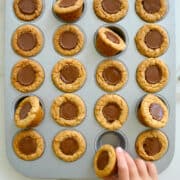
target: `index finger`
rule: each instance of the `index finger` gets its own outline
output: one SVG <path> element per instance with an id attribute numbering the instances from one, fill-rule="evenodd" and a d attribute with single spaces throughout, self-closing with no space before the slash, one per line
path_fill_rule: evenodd
<path id="1" fill-rule="evenodd" d="M 116 150 L 117 160 L 118 174 L 119 180 L 129 180 L 129 173 L 128 166 L 126 161 L 125 154 L 122 148 L 118 147 Z"/>

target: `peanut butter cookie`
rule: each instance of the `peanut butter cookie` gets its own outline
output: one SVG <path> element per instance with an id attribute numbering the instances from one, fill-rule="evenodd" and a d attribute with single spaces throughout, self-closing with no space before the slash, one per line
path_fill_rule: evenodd
<path id="1" fill-rule="evenodd" d="M 78 60 L 74 59 L 65 59 L 57 62 L 57 63 L 54 67 L 52 73 L 52 80 L 57 88 L 65 92 L 73 92 L 81 88 L 85 82 L 86 78 L 86 72 L 84 66 Z"/>
<path id="2" fill-rule="evenodd" d="M 145 96 L 141 102 L 138 109 L 138 117 L 141 123 L 145 125 L 146 126 L 153 128 L 162 128 L 167 125 L 168 119 L 168 109 L 165 103 L 158 97 L 152 94 L 149 94 Z"/>
<path id="3" fill-rule="evenodd" d="M 97 82 L 101 88 L 107 91 L 111 92 L 116 91 L 120 89 L 124 86 L 127 81 L 128 77 L 128 74 L 126 69 L 124 65 L 120 62 L 113 60 L 106 60 L 99 64 L 99 65 L 96 72 L 96 78 Z"/>
<path id="4" fill-rule="evenodd" d="M 61 19 L 65 21 L 70 22 L 77 20 L 81 17 L 84 7 L 84 1 L 82 0 L 58 0 L 54 3 L 53 7 L 53 10 L 56 15 Z"/>
<path id="5" fill-rule="evenodd" d="M 136 11 L 139 16 L 144 20 L 148 22 L 155 22 L 163 18 L 167 12 L 167 1 L 165 0 L 136 0 Z"/>
<path id="6" fill-rule="evenodd" d="M 15 52 L 20 55 L 26 57 L 34 56 L 34 55 L 38 54 L 41 50 L 43 46 L 43 36 L 40 30 L 36 27 L 32 25 L 24 25 L 19 27 L 18 27 L 14 33 L 12 39 L 12 46 Z"/>
<path id="7" fill-rule="evenodd" d="M 147 92 L 151 92 L 152 93 L 157 92 L 164 88 L 166 85 L 168 81 L 169 75 L 168 67 L 167 66 L 164 62 L 159 59 L 155 58 L 151 58 L 143 61 L 138 67 L 136 73 L 136 78 L 138 83 L 141 88 Z"/>
<path id="8" fill-rule="evenodd" d="M 59 27 L 56 31 L 54 35 L 53 41 L 54 43 L 54 47 L 57 52 L 63 55 L 67 56 L 71 56 L 77 54 L 83 48 L 84 44 L 84 36 L 80 29 L 77 26 L 68 24 L 67 25 L 63 25 Z"/>
<path id="9" fill-rule="evenodd" d="M 105 56 L 112 56 L 116 55 L 121 52 L 125 50 L 126 49 L 126 45 L 124 41 L 121 36 L 114 31 L 107 27 L 100 27 L 97 33 L 96 40 L 96 48 L 99 52 L 100 53 Z"/>
<path id="10" fill-rule="evenodd" d="M 167 32 L 159 25 L 155 24 L 147 24 L 140 28 L 140 29 L 136 35 L 135 40 L 137 48 L 142 55 L 149 57 L 157 57 L 165 53 L 168 48 L 169 44 L 169 40 Z"/>
<path id="11" fill-rule="evenodd" d="M 94 10 L 97 16 L 101 19 L 107 22 L 115 22 L 120 20 L 126 16 L 128 9 L 128 0 L 94 0 L 93 6 L 94 4 Z"/>
<path id="12" fill-rule="evenodd" d="M 166 152 L 168 148 L 168 140 L 165 134 L 162 132 L 158 130 L 148 130 L 143 132 L 137 137 L 135 146 L 136 150 L 136 151 L 140 157 L 148 161 L 152 161 L 159 160 Z"/>
<path id="13" fill-rule="evenodd" d="M 41 14 L 43 6 L 42 0 L 14 0 L 14 4 L 13 5 L 16 16 L 20 19 L 26 21 L 30 21 L 36 19 Z"/>
<path id="14" fill-rule="evenodd" d="M 96 174 L 99 178 L 104 178 L 116 174 L 117 170 L 116 164 L 117 162 L 116 157 L 116 153 L 114 147 L 110 145 L 106 144 L 106 145 L 101 146 L 99 150 L 96 153 L 94 157 L 94 170 Z"/>
<path id="15" fill-rule="evenodd" d="M 51 107 L 51 114 L 53 118 L 59 125 L 64 126 L 76 126 L 80 124 L 82 122 L 86 115 L 86 108 L 84 103 L 79 96 L 72 94 L 64 94 L 64 95 L 57 97 L 54 101 Z"/>
<path id="16" fill-rule="evenodd" d="M 122 127 L 122 126 L 125 122 L 127 120 L 128 112 L 128 106 L 124 99 L 121 97 L 117 95 L 109 94 L 110 95 L 105 95 L 100 98 L 97 102 L 94 110 L 95 116 L 99 124 L 103 127 L 109 130 L 116 130 Z"/>
<path id="17" fill-rule="evenodd" d="M 54 137 L 53 144 L 52 144 L 55 155 L 59 158 L 67 162 L 72 162 L 77 160 L 85 153 L 86 147 L 86 143 L 84 138 L 79 132 L 70 130 L 65 130 L 60 132 Z"/>
<path id="18" fill-rule="evenodd" d="M 20 128 L 26 128 L 35 127 L 40 124 L 44 117 L 44 111 L 40 102 L 39 98 L 35 96 L 29 96 L 20 101 L 20 102 L 17 106 L 15 112 L 14 118 L 16 126 Z"/>
<path id="19" fill-rule="evenodd" d="M 35 160 L 42 156 L 42 155 L 44 151 L 44 141 L 42 137 L 39 133 L 34 130 L 23 130 L 25 131 L 20 131 L 20 132 L 16 134 L 13 140 L 13 147 L 14 151 L 18 157 L 24 160 L 28 161 Z"/>
<path id="20" fill-rule="evenodd" d="M 37 90 L 40 87 L 44 80 L 44 71 L 40 64 L 32 60 L 26 59 L 24 59 L 15 64 L 12 70 L 11 77 L 11 82 L 12 84 L 17 90 L 25 93 Z"/>

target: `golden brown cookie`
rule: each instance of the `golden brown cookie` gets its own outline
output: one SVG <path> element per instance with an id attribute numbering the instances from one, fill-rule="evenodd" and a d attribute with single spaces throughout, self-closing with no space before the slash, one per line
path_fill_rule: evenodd
<path id="1" fill-rule="evenodd" d="M 44 111 L 40 102 L 39 98 L 35 96 L 30 96 L 26 97 L 19 102 L 16 108 L 14 118 L 16 126 L 20 128 L 26 128 L 35 127 L 39 125 L 43 119 L 44 117 Z"/>
<path id="2" fill-rule="evenodd" d="M 121 52 L 125 50 L 126 46 L 126 45 L 124 41 L 121 36 L 114 31 L 107 27 L 100 27 L 97 33 L 96 40 L 96 48 L 99 52 L 100 53 L 105 56 L 112 56 L 116 55 Z"/>
<path id="3" fill-rule="evenodd" d="M 53 41 L 54 43 L 54 47 L 57 52 L 63 55 L 67 56 L 71 56 L 77 54 L 79 52 L 80 52 L 84 45 L 84 36 L 80 29 L 77 26 L 68 24 L 67 25 L 63 25 L 59 27 L 56 31 L 54 35 Z"/>
<path id="4" fill-rule="evenodd" d="M 44 71 L 40 64 L 32 60 L 26 59 L 24 59 L 15 64 L 12 70 L 11 77 L 11 82 L 12 84 L 17 90 L 25 93 L 37 90 L 40 87 L 44 80 Z"/>
<path id="5" fill-rule="evenodd" d="M 169 40 L 168 35 L 164 28 L 163 29 L 160 25 L 154 24 L 147 24 L 140 28 L 140 29 L 136 35 L 135 39 L 137 50 L 138 48 L 139 52 L 145 56 L 150 57 L 156 57 L 160 56 L 165 53 L 168 48 L 169 44 Z"/>
<path id="6" fill-rule="evenodd" d="M 101 19 L 107 22 L 115 22 L 120 20 L 126 16 L 128 9 L 128 0 L 94 0 L 93 7 L 94 5 L 94 10 L 97 16 Z"/>
<path id="7" fill-rule="evenodd" d="M 124 86 L 127 81 L 128 77 L 128 75 L 127 71 L 125 67 L 121 62 L 113 60 L 106 60 L 99 64 L 99 65 L 96 72 L 96 78 L 97 82 L 101 88 L 107 91 L 111 92 L 116 91 L 120 89 Z"/>
<path id="8" fill-rule="evenodd" d="M 168 81 L 169 77 L 169 73 L 167 65 L 164 62 L 159 59 L 155 58 L 149 58 L 140 63 L 137 69 L 136 74 L 136 78 L 138 83 L 141 88 L 147 92 L 151 92 L 152 93 L 157 92 L 164 88 L 166 85 Z"/>
<path id="9" fill-rule="evenodd" d="M 94 157 L 94 163 L 93 161 L 94 166 L 94 170 L 96 174 L 99 178 L 103 178 L 111 176 L 115 174 L 116 174 L 117 169 L 116 164 L 117 162 L 116 157 L 116 153 L 114 147 L 108 144 L 101 146 L 96 153 Z"/>
<path id="10" fill-rule="evenodd" d="M 167 125 L 168 119 L 168 115 L 169 117 L 168 109 L 166 105 L 160 98 L 155 95 L 151 94 L 149 94 L 145 96 L 141 102 L 138 108 L 138 117 L 141 123 L 145 125 L 146 126 L 153 128 L 162 128 Z"/>
<path id="11" fill-rule="evenodd" d="M 65 92 L 73 92 L 79 89 L 84 85 L 86 78 L 86 72 L 84 66 L 78 60 L 74 59 L 70 58 L 72 59 L 66 59 L 58 61 L 54 67 L 52 71 L 52 75 L 51 75 L 53 83 L 54 83 L 57 88 Z"/>
<path id="12" fill-rule="evenodd" d="M 37 159 L 42 156 L 42 155 L 44 151 L 44 142 L 43 138 L 39 133 L 34 130 L 23 130 L 25 131 L 21 131 L 16 134 L 13 140 L 13 147 L 14 151 L 18 157 L 24 160 L 29 161 Z"/>
<path id="13" fill-rule="evenodd" d="M 136 4 L 135 5 L 137 14 L 144 20 L 148 22 L 155 22 L 163 18 L 167 12 L 168 7 L 167 2 L 166 0 L 136 0 Z"/>
<path id="14" fill-rule="evenodd" d="M 38 28 L 33 25 L 24 25 L 19 27 L 18 27 L 14 33 L 12 39 L 12 46 L 15 52 L 20 55 L 26 57 L 34 56 L 34 55 L 38 54 L 41 50 L 43 46 L 43 36 L 41 32 Z"/>
<path id="15" fill-rule="evenodd" d="M 86 142 L 84 138 L 79 132 L 72 130 L 65 130 L 60 132 L 54 137 L 54 138 L 52 146 L 55 154 L 57 157 L 67 162 L 72 162 L 77 160 L 85 153 L 86 147 Z"/>
<path id="16" fill-rule="evenodd" d="M 52 117 L 59 125 L 64 126 L 71 126 L 71 127 L 79 125 L 82 122 L 86 115 L 86 108 L 84 103 L 79 96 L 72 94 L 65 94 L 56 98 L 53 103 L 51 107 L 51 113 Z"/>
<path id="17" fill-rule="evenodd" d="M 122 127 L 122 126 L 125 122 L 127 120 L 128 112 L 128 106 L 125 100 L 120 96 L 113 94 L 109 94 L 102 96 L 97 102 L 94 110 L 95 116 L 99 124 L 103 127 L 109 130 L 116 130 Z"/>
<path id="18" fill-rule="evenodd" d="M 53 12 L 61 19 L 65 21 L 70 22 L 77 20 L 81 17 L 84 7 L 84 1 L 82 0 L 58 0 L 54 3 L 53 8 Z"/>
<path id="19" fill-rule="evenodd" d="M 140 157 L 144 159 L 144 160 L 151 161 L 159 160 L 166 152 L 168 148 L 168 140 L 165 134 L 162 132 L 158 130 L 148 130 L 143 132 L 137 137 L 135 145 L 136 151 Z"/>
<path id="20" fill-rule="evenodd" d="M 17 17 L 22 20 L 26 21 L 30 21 L 35 19 L 40 16 L 40 15 L 42 11 L 43 5 L 42 0 L 14 0 L 14 4 L 13 5 L 14 11 Z"/>

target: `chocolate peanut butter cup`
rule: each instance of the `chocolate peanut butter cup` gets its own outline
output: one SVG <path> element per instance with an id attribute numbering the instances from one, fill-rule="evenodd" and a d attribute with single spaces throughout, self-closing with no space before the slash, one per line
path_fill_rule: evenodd
<path id="1" fill-rule="evenodd" d="M 52 75 L 51 75 L 53 83 L 54 83 L 57 88 L 65 92 L 73 92 L 79 89 L 84 85 L 86 78 L 86 71 L 84 67 L 78 60 L 74 59 L 65 59 L 57 62 L 52 71 Z"/>
<path id="2" fill-rule="evenodd" d="M 101 88 L 105 90 L 106 91 L 111 92 L 119 90 L 124 86 L 127 81 L 128 77 L 128 74 L 126 68 L 121 62 L 113 60 L 106 60 L 99 64 L 99 65 L 96 71 L 96 78 L 97 82 Z"/>
<path id="3" fill-rule="evenodd" d="M 57 52 L 63 55 L 67 56 L 71 56 L 77 54 L 83 48 L 84 42 L 84 36 L 80 29 L 77 26 L 73 25 L 63 25 L 57 29 L 54 35 L 53 41 L 54 43 L 54 47 Z"/>
<path id="4" fill-rule="evenodd" d="M 18 54 L 22 56 L 27 57 L 33 56 L 37 54 L 41 51 L 43 44 L 43 36 L 39 29 L 36 27 L 32 25 L 24 25 L 17 28 L 17 29 L 14 33 L 12 39 L 12 46 L 15 52 Z"/>
<path id="5" fill-rule="evenodd" d="M 168 81 L 169 77 L 169 71 L 167 66 L 162 60 L 155 58 L 150 58 L 143 61 L 139 65 L 136 72 L 136 78 L 139 85 L 144 91 L 153 93 L 162 90 L 166 85 Z"/>
<path id="6" fill-rule="evenodd" d="M 84 6 L 84 1 L 82 0 L 57 0 L 53 5 L 53 11 L 56 15 L 58 17 L 62 20 L 68 22 L 70 22 L 78 20 L 81 16 L 83 12 Z"/>
<path id="7" fill-rule="evenodd" d="M 165 134 L 162 132 L 158 130 L 148 130 L 143 132 L 137 137 L 135 147 L 137 152 L 140 157 L 148 161 L 148 160 L 153 161 L 160 159 L 166 152 L 168 148 L 168 140 Z"/>
<path id="8" fill-rule="evenodd" d="M 44 141 L 42 137 L 39 133 L 34 130 L 23 130 L 25 131 L 20 131 L 20 132 L 16 134 L 13 140 L 13 147 L 14 151 L 18 157 L 24 160 L 29 161 L 35 160 L 42 156 L 42 155 L 44 151 Z"/>
<path id="9" fill-rule="evenodd" d="M 93 7 L 94 5 L 94 10 L 97 16 L 98 17 L 104 21 L 109 22 L 116 22 L 120 20 L 126 16 L 128 9 L 128 1 L 126 0 L 94 0 Z"/>
<path id="10" fill-rule="evenodd" d="M 16 16 L 20 19 L 26 21 L 30 21 L 36 19 L 41 14 L 43 6 L 42 0 L 14 0 L 14 4 L 13 5 Z"/>
<path id="11" fill-rule="evenodd" d="M 67 162 L 70 162 L 78 160 L 85 152 L 86 148 L 86 143 L 84 138 L 79 132 L 75 131 L 67 130 L 65 130 L 60 132 L 54 137 L 53 144 L 52 144 L 55 155 L 59 158 Z"/>
<path id="12" fill-rule="evenodd" d="M 93 161 L 94 166 L 94 170 L 96 174 L 99 178 L 103 178 L 115 175 L 117 174 L 117 168 L 116 166 L 117 162 L 116 157 L 116 153 L 114 147 L 108 144 L 101 146 L 97 151 L 94 157 L 94 163 Z"/>
<path id="13" fill-rule="evenodd" d="M 135 39 L 137 50 L 138 48 L 139 52 L 145 56 L 150 57 L 156 57 L 160 56 L 165 53 L 169 45 L 169 40 L 167 32 L 159 25 L 155 24 L 148 24 L 146 25 L 145 25 L 141 28 L 140 29 L 136 35 Z"/>
<path id="14" fill-rule="evenodd" d="M 15 64 L 12 70 L 11 77 L 11 82 L 14 87 L 19 91 L 24 92 L 24 93 L 34 91 L 40 87 L 44 80 L 44 71 L 40 64 L 32 60 L 28 59 L 24 59 Z"/>
<path id="15" fill-rule="evenodd" d="M 127 119 L 128 113 L 128 106 L 124 99 L 121 97 L 117 95 L 113 95 L 105 95 L 100 98 L 97 102 L 95 106 L 94 112 L 98 123 L 103 127 L 109 130 L 115 130 L 121 128 Z"/>
<path id="16" fill-rule="evenodd" d="M 96 40 L 96 48 L 99 52 L 100 53 L 105 56 L 112 56 L 116 55 L 121 52 L 125 50 L 126 46 L 124 39 L 119 34 L 107 27 L 103 27 L 99 28 L 97 33 Z"/>
<path id="17" fill-rule="evenodd" d="M 84 104 L 84 103 L 79 96 L 72 94 L 64 94 L 64 95 L 57 97 L 54 101 L 51 107 L 51 114 L 53 118 L 59 125 L 64 126 L 76 126 L 80 124 L 83 120 L 85 118 L 86 112 L 86 108 Z"/>
<path id="18" fill-rule="evenodd" d="M 39 98 L 35 96 L 28 96 L 30 97 L 26 97 L 19 102 L 16 107 L 14 117 L 15 123 L 17 127 L 22 128 L 26 128 L 35 127 L 39 125 L 43 119 L 44 117 L 44 111 L 40 102 Z"/>
<path id="19" fill-rule="evenodd" d="M 150 94 L 149 94 L 145 96 L 141 102 L 138 109 L 138 117 L 141 123 L 145 125 L 146 126 L 153 128 L 161 128 L 165 126 L 166 126 L 168 119 L 168 109 L 165 103 L 158 97 L 154 95 Z"/>
<path id="20" fill-rule="evenodd" d="M 168 7 L 167 2 L 166 0 L 136 0 L 136 11 L 137 13 L 140 17 L 141 18 L 145 21 L 150 22 L 155 22 L 161 19 L 166 15 Z"/>

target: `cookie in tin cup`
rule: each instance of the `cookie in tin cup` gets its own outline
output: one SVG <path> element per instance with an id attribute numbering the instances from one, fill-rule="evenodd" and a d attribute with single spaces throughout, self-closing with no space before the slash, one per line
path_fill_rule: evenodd
<path id="1" fill-rule="evenodd" d="M 78 20 L 81 16 L 83 12 L 84 5 L 84 1 L 82 0 L 57 0 L 53 5 L 53 12 L 61 19 L 67 22 L 70 22 Z"/>

